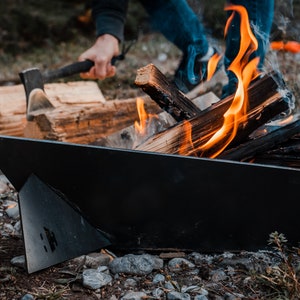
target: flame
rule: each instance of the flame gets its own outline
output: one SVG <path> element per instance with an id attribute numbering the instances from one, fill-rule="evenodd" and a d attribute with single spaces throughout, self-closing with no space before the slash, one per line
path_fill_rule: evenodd
<path id="1" fill-rule="evenodd" d="M 192 135 L 192 127 L 190 122 L 185 120 L 183 122 L 183 130 L 184 134 L 185 134 L 182 142 L 180 147 L 179 148 L 179 152 L 177 152 L 181 155 L 186 155 L 189 149 L 192 148 L 193 148 Z"/>
<path id="2" fill-rule="evenodd" d="M 224 10 L 233 11 L 226 24 L 225 29 L 225 35 L 226 35 L 235 13 L 239 13 L 241 17 L 240 32 L 240 48 L 236 57 L 229 67 L 228 70 L 232 71 L 236 76 L 238 80 L 237 88 L 231 105 L 224 115 L 223 114 L 224 120 L 222 127 L 203 145 L 198 148 L 202 156 L 207 156 L 214 158 L 222 152 L 234 138 L 237 132 L 240 122 L 245 121 L 248 104 L 248 95 L 247 90 L 251 81 L 259 75 L 259 72 L 257 66 L 259 62 L 259 58 L 250 59 L 250 55 L 258 48 L 258 43 L 254 35 L 251 30 L 247 11 L 244 6 L 234 5 L 227 5 Z M 207 155 L 208 150 L 209 151 L 214 152 Z M 215 150 L 210 150 L 214 146 Z"/>
<path id="3" fill-rule="evenodd" d="M 215 53 L 210 59 L 208 62 L 208 66 L 207 67 L 208 71 L 207 76 L 207 81 L 209 81 L 211 79 L 215 72 L 217 68 L 219 62 L 222 56 L 217 53 Z"/>
<path id="4" fill-rule="evenodd" d="M 147 134 L 147 130 L 150 125 L 152 118 L 157 117 L 156 115 L 148 114 L 145 109 L 144 104 L 144 99 L 140 97 L 137 97 L 136 101 L 138 114 L 139 118 L 139 121 L 135 121 L 134 124 L 135 129 L 136 133 L 142 136 L 144 136 Z"/>

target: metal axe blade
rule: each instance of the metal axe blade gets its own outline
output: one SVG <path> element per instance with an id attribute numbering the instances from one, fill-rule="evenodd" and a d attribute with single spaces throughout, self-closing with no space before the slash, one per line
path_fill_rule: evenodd
<path id="1" fill-rule="evenodd" d="M 35 113 L 38 111 L 48 109 L 53 109 L 54 107 L 44 91 L 44 84 L 42 74 L 38 68 L 32 68 L 23 71 L 19 74 L 20 78 L 25 90 L 26 100 L 26 117 L 28 121 L 32 121 Z"/>

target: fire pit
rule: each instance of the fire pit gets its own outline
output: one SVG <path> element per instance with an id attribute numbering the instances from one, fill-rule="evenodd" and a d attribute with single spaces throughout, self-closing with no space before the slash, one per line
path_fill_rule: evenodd
<path id="1" fill-rule="evenodd" d="M 31 246 L 40 250 L 40 257 L 46 256 L 50 265 L 77 255 L 87 250 L 78 247 L 77 251 L 68 252 L 74 245 L 65 243 L 74 232 L 67 231 L 69 219 L 64 217 L 66 213 L 47 215 L 59 201 L 65 201 L 90 224 L 103 232 L 99 248 L 110 243 L 115 247 L 132 251 L 139 249 L 183 249 L 187 250 L 216 251 L 263 248 L 270 232 L 277 231 L 284 232 L 292 243 L 299 242 L 299 236 L 295 230 L 299 226 L 297 204 L 295 208 L 294 196 L 300 188 L 300 173 L 298 169 L 243 163 L 214 159 L 186 157 L 138 151 L 121 150 L 102 147 L 1 136 L 0 141 L 0 151 L 7 160 L 1 163 L 1 169 L 20 193 L 20 202 L 21 218 L 24 218 L 23 212 L 27 211 L 26 220 L 33 220 L 29 228 L 23 222 L 23 228 L 25 236 L 34 225 L 36 234 L 30 241 L 25 241 L 25 248 Z M 57 246 L 53 251 L 44 251 L 45 241 L 41 241 L 40 234 L 45 232 L 45 227 L 56 238 Z M 45 207 L 43 211 L 29 210 L 41 201 Z M 48 265 L 36 266 L 31 270 L 31 262 L 27 254 L 27 264 L 29 272 Z M 60 251 L 61 246 L 65 255 L 57 259 L 56 252 Z M 43 186 L 43 193 L 39 195 L 39 186 Z M 99 242 L 99 233 L 93 235 Z M 45 225 L 44 219 L 53 221 Z M 87 187 L 84 191 L 79 188 L 83 185 Z M 86 236 L 77 236 L 78 241 Z M 57 236 L 63 236 L 59 241 Z"/>
<path id="2" fill-rule="evenodd" d="M 213 252 L 263 249 L 270 233 L 276 231 L 285 233 L 293 245 L 300 240 L 295 228 L 299 226 L 297 205 L 293 199 L 300 187 L 300 167 L 280 166 L 275 162 L 259 163 L 259 156 L 273 150 L 275 146 L 288 141 L 299 132 L 299 119 L 276 131 L 268 132 L 268 122 L 280 114 L 288 114 L 292 100 L 291 93 L 281 94 L 281 81 L 273 74 L 262 76 L 252 69 L 253 75 L 240 94 L 233 95 L 219 101 L 203 111 L 168 82 L 155 66 L 151 65 L 140 70 L 143 77 L 135 82 L 166 112 L 170 114 L 174 121 L 167 129 L 156 133 L 132 149 L 115 148 L 96 144 L 92 145 L 50 140 L 18 137 L 0 136 L 0 151 L 7 159 L 1 162 L 0 168 L 19 193 L 19 199 L 28 273 L 33 272 L 93 250 L 108 247 L 130 251 L 141 250 L 176 250 Z M 262 127 L 266 134 L 249 140 L 250 134 Z M 230 110 L 238 100 L 248 100 L 238 105 L 243 108 L 235 114 Z M 223 122 L 229 110 L 234 122 Z M 39 120 L 34 111 L 29 122 Z M 220 130 L 225 131 L 224 140 L 218 138 Z M 80 117 L 75 121 L 80 129 Z M 242 99 L 245 91 L 250 92 Z M 231 125 L 224 129 L 224 123 Z M 26 90 L 28 97 L 31 91 Z"/>

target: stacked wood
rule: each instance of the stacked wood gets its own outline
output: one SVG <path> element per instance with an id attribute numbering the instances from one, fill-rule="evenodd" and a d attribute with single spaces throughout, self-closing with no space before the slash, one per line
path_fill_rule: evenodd
<path id="1" fill-rule="evenodd" d="M 98 103 L 94 105 L 67 106 L 61 106 L 35 116 L 33 121 L 27 123 L 24 133 L 25 137 L 33 138 L 53 140 L 82 144 L 90 144 L 103 137 L 111 134 L 134 123 L 138 118 L 136 102 L 136 98 L 112 100 L 103 103 Z M 146 110 L 155 114 L 161 110 L 158 105 L 146 96 L 144 97 Z"/>
<path id="2" fill-rule="evenodd" d="M 253 83 L 248 89 L 249 107 L 246 118 L 240 121 L 240 125 L 236 136 L 232 144 L 240 143 L 244 141 L 248 138 L 249 134 L 265 123 L 281 113 L 289 110 L 289 104 L 278 90 L 278 84 L 274 79 L 274 73 L 273 76 L 266 75 Z M 210 153 L 206 153 L 200 152 L 199 148 L 207 142 L 217 130 L 219 130 L 223 124 L 224 118 L 223 116 L 230 106 L 233 100 L 233 94 L 206 109 L 200 112 L 194 117 L 188 119 L 191 130 L 191 140 L 194 142 L 186 147 L 185 151 L 186 155 L 205 156 L 209 157 Z M 186 122 L 180 122 L 171 128 L 153 136 L 148 139 L 140 145 L 136 147 L 136 150 L 159 152 L 171 154 L 179 154 L 182 146 L 182 142 L 186 139 Z M 150 86 L 156 86 L 156 94 L 166 95 L 165 91 L 168 87 L 165 80 L 161 80 L 161 76 L 156 76 L 148 75 L 148 78 L 155 78 L 156 83 L 150 82 Z M 152 65 L 151 68 L 147 68 L 148 73 L 157 73 Z M 143 83 L 143 90 L 146 90 L 145 85 L 148 83 Z M 139 85 L 140 80 L 137 78 L 136 83 Z M 162 96 L 161 96 L 157 102 L 161 102 Z M 177 106 L 181 103 L 177 101 Z M 216 149 L 209 149 L 213 151 Z M 136 76 L 139 77 L 140 73 Z"/>
<path id="3" fill-rule="evenodd" d="M 156 134 L 173 126 L 177 123 L 175 119 L 168 113 L 164 111 L 161 112 L 151 119 L 147 125 L 146 132 L 141 135 L 136 129 L 134 125 L 124 128 L 112 134 L 100 139 L 96 140 L 93 144 L 103 146 L 116 148 L 133 149 L 147 139 Z M 198 97 L 192 100 L 193 104 L 199 109 L 203 110 L 208 107 L 212 104 L 217 102 L 220 100 L 213 92 L 209 92 L 204 95 Z"/>
<path id="4" fill-rule="evenodd" d="M 27 122 L 26 117 L 26 103 L 24 89 L 22 85 L 0 88 L 0 106 L 1 110 L 0 121 L 0 134 L 22 136 L 26 137 L 84 144 L 89 144 L 172 154 L 179 154 L 203 157 L 208 157 L 217 150 L 218 144 L 204 151 L 200 148 L 222 127 L 225 113 L 234 99 L 234 94 L 221 100 L 212 93 L 207 93 L 195 99 L 180 92 L 154 65 L 150 64 L 138 70 L 135 82 L 146 94 L 143 96 L 145 109 L 148 114 L 155 115 L 154 124 L 146 136 L 140 136 L 135 129 L 134 123 L 139 120 L 136 98 L 111 100 L 106 102 L 96 82 L 86 81 L 61 84 L 50 83 L 45 85 L 45 93 L 55 108 L 35 115 L 33 121 Z M 298 119 L 278 131 L 271 132 L 259 137 L 252 138 L 251 134 L 281 114 L 290 111 L 291 94 L 279 92 L 284 83 L 272 73 L 263 76 L 252 83 L 248 89 L 249 106 L 245 117 L 239 120 L 239 126 L 235 137 L 218 158 L 242 161 L 267 161 L 272 155 L 275 160 L 280 153 L 274 146 L 283 145 L 293 139 L 299 130 L 300 125 Z M 299 153 L 299 138 L 285 149 L 297 149 L 296 157 Z M 295 159 L 291 153 L 289 160 L 291 164 L 300 166 L 299 160 Z M 182 151 L 183 141 L 193 141 L 185 145 L 184 154 Z M 186 128 L 189 124 L 190 134 L 187 138 Z"/>
<path id="5" fill-rule="evenodd" d="M 23 137 L 25 128 L 27 124 L 26 115 L 26 99 L 24 86 L 20 84 L 19 85 L 9 86 L 0 86 L 0 135 L 6 135 Z M 58 83 L 45 84 L 45 91 L 51 102 L 55 107 L 59 107 L 71 105 L 95 105 L 99 103 L 105 103 L 106 101 L 96 82 L 90 81 L 78 81 L 80 82 Z"/>

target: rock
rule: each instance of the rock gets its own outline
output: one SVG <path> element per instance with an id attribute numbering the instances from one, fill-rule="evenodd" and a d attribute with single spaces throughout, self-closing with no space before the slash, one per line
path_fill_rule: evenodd
<path id="1" fill-rule="evenodd" d="M 189 294 L 185 293 L 181 293 L 176 291 L 172 291 L 167 294 L 167 299 L 170 300 L 190 300 L 191 298 Z"/>
<path id="2" fill-rule="evenodd" d="M 110 271 L 113 273 L 121 273 L 137 275 L 146 275 L 151 273 L 154 269 L 161 268 L 163 265 L 163 260 L 148 254 L 138 255 L 129 254 L 122 257 L 115 258 L 109 265 Z"/>
<path id="3" fill-rule="evenodd" d="M 83 279 L 83 286 L 84 286 L 90 289 L 95 290 L 100 288 L 112 282 L 112 277 L 109 275 L 105 273 L 97 271 L 96 269 L 87 269 L 82 272 Z"/>
<path id="4" fill-rule="evenodd" d="M 26 269 L 25 258 L 25 256 L 23 255 L 19 255 L 21 256 L 17 256 L 11 259 L 11 264 L 18 267 L 25 269 Z"/>
<path id="5" fill-rule="evenodd" d="M 148 295 L 143 292 L 131 292 L 131 291 L 127 293 L 120 299 L 123 300 L 141 300 L 146 299 L 147 296 Z"/>
<path id="6" fill-rule="evenodd" d="M 178 272 L 182 270 L 190 269 L 195 268 L 195 265 L 188 260 L 184 258 L 174 258 L 169 261 L 168 266 L 169 270 L 173 272 Z"/>

